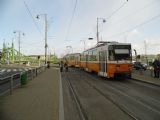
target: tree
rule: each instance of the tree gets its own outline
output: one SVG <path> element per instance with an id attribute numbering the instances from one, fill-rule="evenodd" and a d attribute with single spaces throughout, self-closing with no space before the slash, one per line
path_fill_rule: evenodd
<path id="1" fill-rule="evenodd" d="M 0 61 L 2 57 L 2 52 L 0 50 Z"/>

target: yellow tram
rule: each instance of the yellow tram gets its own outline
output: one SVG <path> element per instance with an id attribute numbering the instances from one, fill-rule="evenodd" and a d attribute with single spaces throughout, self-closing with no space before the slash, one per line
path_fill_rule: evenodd
<path id="1" fill-rule="evenodd" d="M 117 76 L 126 76 L 130 77 L 131 76 L 132 64 L 132 59 L 131 44 L 127 43 L 109 42 L 99 42 L 96 46 L 89 49 L 85 51 L 80 54 L 80 53 L 69 54 L 65 56 L 65 59 L 68 63 L 68 65 L 78 67 L 80 67 L 90 72 L 95 72 L 100 76 L 106 77 L 109 78 L 113 78 Z"/>

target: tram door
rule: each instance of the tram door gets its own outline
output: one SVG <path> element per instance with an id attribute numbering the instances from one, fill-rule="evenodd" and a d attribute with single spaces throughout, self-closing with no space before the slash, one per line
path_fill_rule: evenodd
<path id="1" fill-rule="evenodd" d="M 105 51 L 100 51 L 99 54 L 99 62 L 100 74 L 104 76 L 104 73 L 106 73 L 106 56 L 107 52 Z"/>

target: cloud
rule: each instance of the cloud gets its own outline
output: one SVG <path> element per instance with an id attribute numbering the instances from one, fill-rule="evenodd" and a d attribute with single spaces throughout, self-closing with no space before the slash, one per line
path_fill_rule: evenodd
<path id="1" fill-rule="evenodd" d="M 48 38 L 48 43 L 50 47 L 54 47 L 55 51 L 58 55 L 65 54 L 66 52 L 66 45 L 74 46 L 74 51 L 77 52 L 84 49 L 83 44 L 79 42 L 84 38 L 96 37 L 96 21 L 97 17 L 107 18 L 118 8 L 124 3 L 124 0 L 79 0 L 77 6 L 73 20 L 68 37 L 70 41 L 66 42 L 65 39 L 67 33 L 68 27 L 72 14 L 74 7 L 75 0 L 44 0 L 40 1 L 36 0 L 26 0 L 31 11 L 33 15 L 47 13 L 48 15 L 48 20 L 51 16 L 53 19 L 53 23 L 51 27 L 48 32 L 48 36 L 55 36 L 54 40 L 49 40 Z M 133 44 L 133 47 L 139 51 L 139 53 L 144 53 L 144 42 L 145 38 L 150 38 L 147 39 L 148 47 L 148 53 L 154 52 L 158 49 L 160 38 L 151 38 L 152 34 L 156 34 L 159 36 L 160 27 L 159 26 L 159 19 L 157 22 L 153 21 L 149 24 L 149 26 L 144 27 L 145 25 L 139 28 L 134 28 L 136 25 L 141 23 L 158 14 L 160 10 L 159 4 L 160 2 L 157 0 L 155 0 L 155 3 L 150 5 L 144 9 L 140 10 L 142 8 L 154 0 L 147 0 L 149 1 L 144 0 L 138 1 L 140 0 L 133 0 L 135 1 L 130 0 L 115 14 L 108 20 L 103 24 L 99 24 L 100 36 L 103 36 L 103 41 L 111 41 L 111 40 L 115 41 L 124 42 L 126 36 L 126 42 L 129 42 Z M 39 48 L 39 44 L 36 45 L 25 45 L 24 51 L 27 51 L 27 53 L 36 54 L 44 54 L 44 31 L 42 37 L 38 34 L 32 20 L 28 14 L 22 1 L 18 0 L 10 1 L 5 9 L 6 9 L 5 16 L 5 20 L 0 23 L 1 29 L 4 31 L 0 35 L 2 40 L 3 38 L 7 39 L 11 39 L 13 36 L 13 30 L 21 30 L 26 33 L 26 38 L 23 39 L 28 43 L 35 43 L 35 42 L 39 43 L 40 39 L 43 42 Z M 86 48 L 90 48 L 96 44 L 96 40 L 90 41 L 86 40 Z M 37 22 L 41 30 L 44 30 L 44 18 Z M 119 37 L 115 35 L 118 33 L 123 33 Z M 124 33 L 128 29 L 132 31 Z M 115 37 L 111 38 L 107 38 L 111 36 L 115 36 Z M 152 33 L 156 28 L 156 32 Z M 155 26 L 152 23 L 156 23 Z M 145 37 L 144 34 L 148 34 Z M 152 50 L 150 46 L 153 46 Z M 134 11 L 138 10 L 137 12 Z M 22 45 L 23 47 L 23 40 Z"/>
<path id="2" fill-rule="evenodd" d="M 133 29 L 132 31 L 127 34 L 130 38 L 131 37 L 136 35 L 140 33 L 137 29 Z"/>
<path id="3" fill-rule="evenodd" d="M 146 44 L 149 46 L 153 47 L 158 46 L 160 47 L 160 37 L 158 38 L 148 38 L 144 40 L 146 40 Z"/>

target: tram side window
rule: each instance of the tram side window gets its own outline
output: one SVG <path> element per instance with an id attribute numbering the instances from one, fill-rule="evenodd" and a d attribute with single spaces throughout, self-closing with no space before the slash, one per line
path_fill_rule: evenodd
<path id="1" fill-rule="evenodd" d="M 85 55 L 83 54 L 81 54 L 80 60 L 83 61 L 85 61 Z"/>
<path id="2" fill-rule="evenodd" d="M 113 50 L 109 50 L 109 60 L 113 61 L 114 59 L 115 61 L 114 51 Z"/>
<path id="3" fill-rule="evenodd" d="M 67 60 L 68 62 L 68 56 L 67 56 L 64 58 L 66 62 Z"/>
<path id="4" fill-rule="evenodd" d="M 88 51 L 86 51 L 82 54 L 83 58 L 82 56 L 81 61 L 88 61 Z"/>
<path id="5" fill-rule="evenodd" d="M 70 60 L 74 60 L 75 59 L 74 56 L 71 56 Z"/>
<path id="6" fill-rule="evenodd" d="M 88 60 L 91 61 L 97 61 L 97 50 L 95 50 L 91 51 L 93 50 L 89 51 L 88 56 Z"/>
<path id="7" fill-rule="evenodd" d="M 69 57 L 68 55 L 67 60 L 70 60 L 70 56 Z"/>
<path id="8" fill-rule="evenodd" d="M 91 61 L 92 61 L 92 51 L 89 51 L 88 56 L 88 60 Z"/>
<path id="9" fill-rule="evenodd" d="M 97 50 L 93 50 L 92 53 L 92 61 L 97 61 Z"/>
<path id="10" fill-rule="evenodd" d="M 113 47 L 111 44 L 109 47 L 108 45 L 109 57 L 108 55 L 109 59 L 110 60 L 112 61 L 115 60 L 114 52 Z"/>

